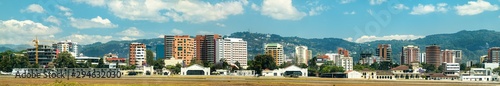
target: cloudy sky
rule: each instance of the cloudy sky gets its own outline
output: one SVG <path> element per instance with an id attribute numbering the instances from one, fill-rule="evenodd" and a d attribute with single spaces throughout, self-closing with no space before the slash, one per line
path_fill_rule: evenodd
<path id="1" fill-rule="evenodd" d="M 135 1 L 125 0 L 75 0 L 71 1 L 61 0 L 25 0 L 21 1 L 11 0 L 1 0 L 0 6 L 0 44 L 30 44 L 31 40 L 36 36 L 43 40 L 51 41 L 72 40 L 84 45 L 96 42 L 106 42 L 112 40 L 127 40 L 157 38 L 162 35 L 184 34 L 182 35 L 217 34 L 228 35 L 234 32 L 248 31 L 253 32 L 278 34 L 284 36 L 295 36 L 307 38 L 325 38 L 329 37 L 340 38 L 355 42 L 364 42 L 376 40 L 399 39 L 414 39 L 423 37 L 427 35 L 443 33 L 452 33 L 462 30 L 471 30 L 486 29 L 500 31 L 500 13 L 499 8 L 500 0 L 411 0 L 208 0 L 204 1 L 198 0 L 139 0 Z"/>

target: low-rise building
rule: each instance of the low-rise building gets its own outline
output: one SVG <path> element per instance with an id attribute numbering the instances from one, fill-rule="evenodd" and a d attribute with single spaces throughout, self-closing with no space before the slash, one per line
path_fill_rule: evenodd
<path id="1" fill-rule="evenodd" d="M 210 75 L 210 68 L 208 67 L 204 67 L 197 64 L 195 64 L 188 67 L 185 67 L 181 68 L 181 75 Z"/>
<path id="2" fill-rule="evenodd" d="M 393 74 L 396 79 L 424 79 L 421 76 L 421 72 L 420 74 L 417 70 L 416 72 L 413 68 L 411 70 L 410 67 L 405 65 L 401 65 L 399 66 L 391 69 L 391 70 Z"/>
<path id="3" fill-rule="evenodd" d="M 357 71 L 352 70 L 350 71 L 345 72 L 347 76 L 347 78 L 352 79 L 361 79 L 363 75 L 361 75 L 363 74 Z"/>
<path id="4" fill-rule="evenodd" d="M 164 59 L 164 61 L 165 67 L 170 65 L 171 66 L 176 66 L 174 65 L 180 64 L 182 67 L 184 64 L 184 60 L 180 59 L 171 58 L 169 59 Z"/>
<path id="5" fill-rule="evenodd" d="M 306 68 L 301 68 L 294 65 L 284 68 L 281 68 L 277 70 L 263 70 L 262 75 L 265 76 L 284 76 L 293 75 L 297 75 L 301 77 L 307 77 L 308 72 Z"/>
<path id="6" fill-rule="evenodd" d="M 460 80 L 465 81 L 498 81 L 498 75 L 491 73 L 493 72 L 489 69 L 481 68 L 471 68 L 470 70 L 466 72 L 461 74 L 460 76 Z"/>
<path id="7" fill-rule="evenodd" d="M 441 65 L 445 65 L 444 66 L 443 74 L 447 76 L 459 76 L 460 70 L 460 64 L 458 63 L 444 63 Z"/>
<path id="8" fill-rule="evenodd" d="M 393 73 L 391 72 L 393 71 L 380 70 L 376 70 L 376 75 L 375 76 L 377 80 L 396 80 L 396 78 L 395 78 Z"/>
<path id="9" fill-rule="evenodd" d="M 76 63 L 88 63 L 86 62 L 90 61 L 92 65 L 98 65 L 99 61 L 101 58 L 97 57 L 92 57 L 83 56 L 79 57 L 75 57 Z"/>

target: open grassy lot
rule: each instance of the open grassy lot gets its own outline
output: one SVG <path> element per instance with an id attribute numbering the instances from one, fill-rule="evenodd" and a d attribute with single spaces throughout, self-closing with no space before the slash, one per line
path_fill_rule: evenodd
<path id="1" fill-rule="evenodd" d="M 491 86 L 500 85 L 500 83 L 496 82 L 470 82 L 448 81 L 421 81 L 399 80 L 369 80 L 347 79 L 318 78 L 295 78 L 273 77 L 252 77 L 230 76 L 162 76 L 141 76 L 127 77 L 107 79 L 87 78 L 81 79 L 74 78 L 66 79 L 47 79 L 43 78 L 39 79 L 28 79 L 14 78 L 14 76 L 0 76 L 0 86 L 25 86 L 29 85 L 36 86 L 34 85 L 57 86 L 76 86 L 82 85 L 103 86 L 121 86 L 125 85 L 132 86 L 154 86 L 158 85 L 165 86 L 229 86 L 253 86 L 257 85 L 268 86 L 396 86 L 441 86 Z"/>

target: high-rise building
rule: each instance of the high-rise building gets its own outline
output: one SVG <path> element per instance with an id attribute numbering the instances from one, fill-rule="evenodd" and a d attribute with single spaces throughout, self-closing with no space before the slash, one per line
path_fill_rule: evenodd
<path id="1" fill-rule="evenodd" d="M 350 54 L 348 50 L 343 48 L 339 48 L 338 49 L 337 48 L 338 54 L 343 55 L 346 57 L 347 57 L 351 56 L 348 54 Z"/>
<path id="2" fill-rule="evenodd" d="M 212 35 L 197 35 L 194 40 L 196 45 L 195 45 L 196 50 L 195 52 L 197 61 L 198 60 L 199 60 L 211 63 L 215 63 L 216 57 L 216 43 L 221 37 L 220 35 L 216 34 Z"/>
<path id="3" fill-rule="evenodd" d="M 183 36 L 175 35 L 177 36 L 166 35 L 165 37 L 164 35 L 165 47 L 165 58 L 168 59 L 174 58 L 177 59 L 181 59 L 184 61 L 184 65 L 187 65 L 191 63 L 191 61 L 195 56 L 195 50 L 194 52 L 195 47 L 194 43 L 194 39 L 189 37 L 188 35 L 181 35 Z"/>
<path id="4" fill-rule="evenodd" d="M 280 65 L 284 63 L 285 59 L 284 50 L 282 45 L 277 43 L 268 43 L 270 44 L 265 44 L 264 48 L 266 56 L 267 55 L 271 55 L 274 59 L 277 65 Z"/>
<path id="5" fill-rule="evenodd" d="M 379 44 L 376 50 L 376 56 L 381 57 L 379 58 L 383 61 L 387 61 L 389 62 L 393 61 L 391 59 L 392 49 L 390 44 Z"/>
<path id="6" fill-rule="evenodd" d="M 344 68 L 346 72 L 347 71 L 353 70 L 353 58 L 351 57 L 347 57 L 343 55 L 341 55 L 341 56 L 335 63 L 335 64 Z"/>
<path id="7" fill-rule="evenodd" d="M 500 47 L 493 47 L 489 49 L 488 52 L 487 59 L 486 57 L 487 61 L 485 62 L 492 63 L 500 63 Z"/>
<path id="8" fill-rule="evenodd" d="M 129 64 L 132 65 L 138 66 L 142 66 L 146 64 L 146 45 L 142 43 L 141 43 L 133 42 L 135 43 L 131 43 L 130 46 L 129 51 L 130 49 L 129 54 Z"/>
<path id="9" fill-rule="evenodd" d="M 248 67 L 247 64 L 247 59 L 248 55 L 247 48 L 247 42 L 240 38 L 225 38 L 223 39 L 219 39 L 216 44 L 216 54 L 217 60 L 216 58 L 216 63 L 219 63 L 219 60 L 223 58 L 224 58 L 226 62 L 230 64 L 234 64 L 237 62 L 239 62 L 241 67 L 245 68 Z"/>
<path id="10" fill-rule="evenodd" d="M 441 55 L 440 50 L 440 46 L 436 45 L 429 45 L 431 46 L 427 46 L 426 49 L 426 57 L 425 59 L 427 64 L 432 64 L 436 66 L 437 67 L 441 65 L 441 62 L 440 57 L 441 57 L 440 53 Z"/>
<path id="11" fill-rule="evenodd" d="M 422 53 L 420 53 L 420 55 L 419 59 L 420 63 L 425 63 L 426 61 L 426 53 L 424 52 Z"/>
<path id="12" fill-rule="evenodd" d="M 441 59 L 441 63 L 445 63 L 443 62 L 450 63 L 460 63 L 460 61 L 462 57 L 462 50 L 454 50 L 444 49 L 446 50 L 442 50 L 441 53 L 442 54 L 441 57 L 442 55 Z"/>
<path id="13" fill-rule="evenodd" d="M 156 52 L 155 60 L 161 60 L 165 59 L 165 45 L 163 44 L 159 45 L 156 45 L 156 49 L 155 54 Z"/>
<path id="14" fill-rule="evenodd" d="M 38 64 L 41 65 L 46 65 L 50 62 L 51 62 L 56 59 L 57 54 L 56 49 L 48 45 L 38 45 L 38 51 L 36 51 L 36 48 L 28 48 L 27 50 L 27 54 L 29 61 L 31 64 L 35 64 L 36 62 L 36 52 L 38 52 Z"/>
<path id="15" fill-rule="evenodd" d="M 309 53 L 307 46 L 296 46 L 295 49 L 295 55 L 297 62 L 297 64 L 301 64 L 302 63 L 307 64 Z"/>
<path id="16" fill-rule="evenodd" d="M 410 45 L 406 46 L 405 45 L 402 49 L 402 53 L 400 61 L 401 63 L 399 64 L 409 64 L 413 62 L 419 62 L 419 57 L 420 59 L 419 54 L 420 54 L 419 52 L 420 50 L 418 46 Z"/>
<path id="17" fill-rule="evenodd" d="M 77 42 L 73 42 L 70 40 L 64 40 L 66 41 L 61 41 L 52 45 L 57 51 L 61 53 L 62 52 L 69 52 L 73 57 L 77 57 L 78 53 L 78 48 L 77 44 L 78 44 Z"/>

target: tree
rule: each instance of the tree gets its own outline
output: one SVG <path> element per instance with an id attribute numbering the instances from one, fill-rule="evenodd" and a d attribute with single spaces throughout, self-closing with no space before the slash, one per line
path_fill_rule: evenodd
<path id="1" fill-rule="evenodd" d="M 498 68 L 493 69 L 493 72 L 497 74 L 500 74 L 500 67 L 496 67 Z"/>
<path id="2" fill-rule="evenodd" d="M 154 62 L 156 64 L 153 65 L 155 70 L 159 69 L 163 69 L 165 66 L 164 60 L 158 60 Z"/>
<path id="3" fill-rule="evenodd" d="M 317 64 L 316 66 L 316 61 L 317 57 L 314 57 L 308 61 L 308 73 L 311 74 L 316 74 L 314 75 L 319 76 L 319 70 Z"/>
<path id="4" fill-rule="evenodd" d="M 76 60 L 74 58 L 69 52 L 63 52 L 57 55 L 57 59 L 54 61 L 55 65 L 55 67 L 60 68 L 77 68 Z"/>
<path id="5" fill-rule="evenodd" d="M 174 74 L 178 74 L 181 70 L 181 64 L 177 64 L 174 66 L 170 65 L 166 66 L 166 69 L 168 69 Z"/>
<path id="6" fill-rule="evenodd" d="M 238 70 L 242 70 L 241 63 L 240 65 L 239 61 L 237 61 L 233 64 L 237 65 L 235 66 L 238 67 Z"/>
<path id="7" fill-rule="evenodd" d="M 460 69 L 461 71 L 465 71 L 466 67 L 466 64 L 465 63 L 461 63 L 460 65 Z"/>
<path id="8" fill-rule="evenodd" d="M 292 65 L 292 63 L 286 62 L 282 64 L 278 67 L 280 68 L 284 68 Z"/>
<path id="9" fill-rule="evenodd" d="M 256 71 L 257 74 L 261 74 L 263 69 L 266 69 L 273 70 L 277 68 L 277 66 L 275 62 L 273 57 L 269 55 L 257 55 L 258 56 L 255 56 L 253 64 L 252 62 L 253 67 L 252 65 L 253 68 L 252 69 Z"/>
<path id="10" fill-rule="evenodd" d="M 307 64 L 304 63 L 300 63 L 299 67 L 302 68 L 308 68 Z"/>
<path id="11" fill-rule="evenodd" d="M 155 64 L 154 55 L 152 51 L 150 50 L 146 50 L 146 62 L 148 66 L 153 66 Z"/>
<path id="12" fill-rule="evenodd" d="M 345 71 L 343 67 L 332 65 L 334 64 L 324 64 L 320 66 L 320 73 L 325 73 L 340 72 L 344 72 Z"/>
<path id="13" fill-rule="evenodd" d="M 354 71 L 355 70 L 359 70 L 357 71 L 366 69 L 373 70 L 375 69 L 373 68 L 372 68 L 367 64 L 361 64 L 359 63 L 353 66 Z"/>
<path id="14" fill-rule="evenodd" d="M 436 66 L 432 64 L 422 63 L 421 64 L 422 66 L 421 67 L 425 69 L 426 69 L 426 73 L 435 72 L 436 72 L 435 69 L 436 71 Z"/>
<path id="15" fill-rule="evenodd" d="M 437 73 L 442 73 L 444 69 L 444 65 L 440 65 L 437 69 L 437 70 L 434 71 Z"/>
<path id="16" fill-rule="evenodd" d="M 104 59 L 102 58 L 100 58 L 98 63 L 97 68 L 108 68 L 110 67 L 106 67 L 104 63 Z"/>

